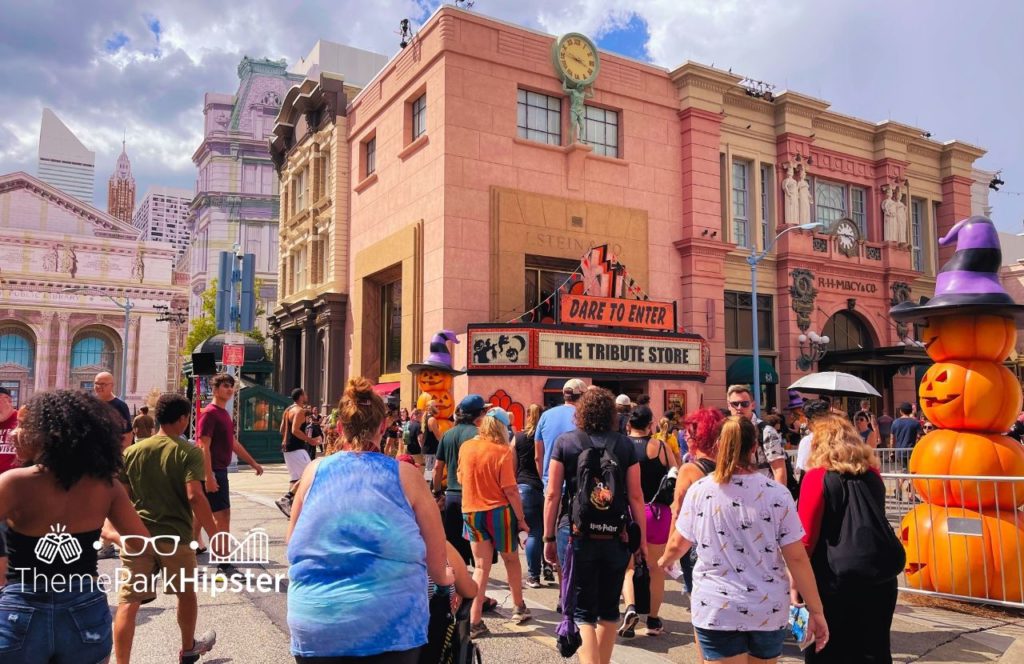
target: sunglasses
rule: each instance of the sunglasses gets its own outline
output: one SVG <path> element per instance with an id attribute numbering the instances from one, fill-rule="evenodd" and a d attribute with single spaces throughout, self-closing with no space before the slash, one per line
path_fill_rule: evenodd
<path id="1" fill-rule="evenodd" d="M 742 401 L 729 401 L 729 405 L 734 408 L 748 408 L 752 403 L 748 400 L 744 400 Z"/>

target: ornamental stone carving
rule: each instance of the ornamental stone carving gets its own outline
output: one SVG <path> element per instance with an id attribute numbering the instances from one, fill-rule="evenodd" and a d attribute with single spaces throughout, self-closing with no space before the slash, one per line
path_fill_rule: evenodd
<path id="1" fill-rule="evenodd" d="M 818 292 L 814 285 L 814 275 L 809 269 L 794 269 L 791 273 L 793 284 L 790 289 L 792 301 L 791 309 L 797 314 L 797 325 L 801 332 L 807 332 L 811 324 L 810 316 L 813 312 L 815 307 L 815 300 Z"/>
<path id="2" fill-rule="evenodd" d="M 782 188 L 784 196 L 784 224 L 799 224 L 798 199 L 798 184 L 796 180 L 793 176 L 793 166 L 787 161 L 783 166 L 785 173 L 785 177 L 782 182 Z"/>

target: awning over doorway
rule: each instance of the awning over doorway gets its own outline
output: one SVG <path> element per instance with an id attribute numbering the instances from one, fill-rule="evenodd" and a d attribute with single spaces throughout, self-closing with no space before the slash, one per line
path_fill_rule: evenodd
<path id="1" fill-rule="evenodd" d="M 400 382 L 388 382 L 384 383 L 379 383 L 373 386 L 373 390 L 378 394 L 382 396 L 387 396 L 396 390 L 400 388 Z"/>
<path id="2" fill-rule="evenodd" d="M 835 351 L 828 351 L 819 363 L 819 369 L 824 370 L 832 370 L 836 367 L 846 366 L 858 369 L 873 367 L 887 367 L 894 368 L 902 366 L 921 365 L 930 365 L 932 361 L 921 347 L 906 345 L 897 345 L 888 347 Z"/>
<path id="3" fill-rule="evenodd" d="M 737 359 L 727 368 L 727 384 L 731 385 L 742 384 L 752 384 L 754 377 L 753 370 L 753 356 L 745 356 Z M 779 377 L 775 369 L 767 359 L 759 357 L 760 372 L 760 384 L 765 385 L 774 385 L 779 383 Z"/>

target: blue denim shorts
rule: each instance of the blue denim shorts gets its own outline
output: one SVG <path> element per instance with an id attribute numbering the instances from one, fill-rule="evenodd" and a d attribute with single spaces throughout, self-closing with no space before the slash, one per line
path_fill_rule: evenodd
<path id="1" fill-rule="evenodd" d="M 709 661 L 714 661 L 749 653 L 753 657 L 761 659 L 773 659 L 781 655 L 785 638 L 788 630 L 784 628 L 779 630 L 767 631 L 724 631 L 695 628 L 701 651 L 705 659 Z"/>
<path id="2" fill-rule="evenodd" d="M 11 584 L 0 590 L 0 664 L 97 664 L 110 656 L 112 648 L 112 624 L 111 613 L 105 594 L 94 588 L 65 592 L 40 592 L 19 584 Z"/>

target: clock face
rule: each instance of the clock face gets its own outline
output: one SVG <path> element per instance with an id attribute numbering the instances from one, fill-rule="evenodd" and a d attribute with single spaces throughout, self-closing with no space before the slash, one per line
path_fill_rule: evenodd
<path id="1" fill-rule="evenodd" d="M 553 54 L 556 68 L 566 82 L 585 85 L 593 82 L 596 78 L 600 66 L 598 53 L 596 48 L 590 39 L 579 33 L 570 33 L 561 37 L 555 42 Z"/>
<path id="2" fill-rule="evenodd" d="M 859 233 L 857 228 L 853 223 L 848 220 L 842 220 L 836 226 L 834 232 L 840 251 L 849 256 L 856 252 L 856 244 L 859 237 Z"/>

